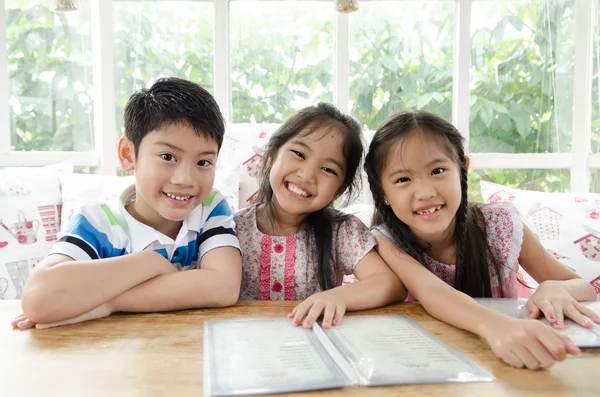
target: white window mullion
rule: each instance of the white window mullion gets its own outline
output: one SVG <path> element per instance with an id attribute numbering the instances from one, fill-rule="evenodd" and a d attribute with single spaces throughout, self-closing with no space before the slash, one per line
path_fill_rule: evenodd
<path id="1" fill-rule="evenodd" d="M 600 154 L 595 154 L 588 157 L 588 165 L 589 169 L 600 169 Z"/>
<path id="2" fill-rule="evenodd" d="M 10 117 L 8 99 L 9 85 L 7 40 L 7 33 L 6 8 L 5 0 L 0 0 L 0 87 L 2 87 L 0 90 L 0 153 L 6 153 L 10 151 L 10 126 L 9 115 Z"/>
<path id="3" fill-rule="evenodd" d="M 215 21 L 214 44 L 214 95 L 227 122 L 231 122 L 232 118 L 231 81 L 229 50 L 229 30 L 230 32 L 229 19 L 230 5 L 229 0 L 215 0 Z"/>
<path id="4" fill-rule="evenodd" d="M 594 13 L 593 0 L 578 0 L 576 14 L 577 25 L 576 30 L 573 81 L 573 113 L 572 136 L 572 146 L 573 162 L 571 170 L 571 192 L 576 193 L 587 193 L 589 189 L 588 155 L 590 154 L 591 138 L 591 93 L 592 89 L 593 29 Z"/>
<path id="5" fill-rule="evenodd" d="M 571 153 L 520 153 L 516 154 L 500 153 L 476 153 L 470 155 L 470 168 L 473 169 L 567 169 L 571 167 L 573 162 L 573 157 Z"/>
<path id="6" fill-rule="evenodd" d="M 95 167 L 99 165 L 101 160 L 97 152 L 47 151 L 13 151 L 0 156 L 0 167 L 13 167 L 17 166 L 24 167 L 37 167 L 61 163 L 66 161 L 70 162 L 73 166 L 88 167 Z"/>
<path id="7" fill-rule="evenodd" d="M 453 63 L 453 86 L 452 113 L 453 123 L 463 135 L 465 139 L 465 146 L 468 150 L 469 144 L 470 97 L 470 75 L 471 61 L 470 57 L 471 45 L 470 28 L 472 0 L 456 0 L 455 23 L 454 58 Z"/>
<path id="8" fill-rule="evenodd" d="M 349 84 L 350 65 L 349 46 L 349 14 L 336 12 L 335 25 L 335 41 L 334 46 L 335 50 L 334 59 L 334 103 L 339 110 L 344 113 L 349 113 L 349 97 L 350 93 Z"/>
<path id="9" fill-rule="evenodd" d="M 114 44 L 114 33 L 112 1 L 100 0 L 93 0 L 91 4 L 92 23 L 91 28 L 93 63 L 93 89 L 94 111 L 94 133 L 95 149 L 100 158 L 100 163 L 98 173 L 108 175 L 116 175 L 117 159 L 116 140 L 117 136 L 116 125 L 115 105 L 114 58 L 113 50 Z"/>

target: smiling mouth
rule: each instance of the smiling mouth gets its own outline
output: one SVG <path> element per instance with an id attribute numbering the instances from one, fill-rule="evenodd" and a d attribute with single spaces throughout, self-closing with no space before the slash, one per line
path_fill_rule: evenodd
<path id="1" fill-rule="evenodd" d="M 443 205 L 438 205 L 440 206 L 433 207 L 427 210 L 423 211 L 416 211 L 414 212 L 418 215 L 429 215 L 434 213 L 442 209 L 443 207 Z"/>
<path id="2" fill-rule="evenodd" d="M 190 198 L 193 196 L 180 196 L 164 192 L 163 192 L 166 196 L 172 199 L 184 202 L 190 200 Z"/>
<path id="3" fill-rule="evenodd" d="M 294 184 L 286 181 L 285 186 L 286 188 L 293 193 L 304 198 L 308 198 L 312 196 L 311 194 L 306 192 L 298 187 Z"/>

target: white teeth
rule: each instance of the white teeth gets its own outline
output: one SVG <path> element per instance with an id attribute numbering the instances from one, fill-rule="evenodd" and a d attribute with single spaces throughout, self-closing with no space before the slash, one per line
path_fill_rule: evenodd
<path id="1" fill-rule="evenodd" d="M 305 198 L 309 196 L 309 194 L 300 189 L 294 185 L 290 183 L 289 182 L 287 186 L 290 191 Z"/>
<path id="2" fill-rule="evenodd" d="M 427 215 L 435 212 L 441 209 L 441 206 L 437 206 L 439 207 L 434 207 L 426 211 L 417 211 L 416 213 L 419 215 Z"/>
<path id="3" fill-rule="evenodd" d="M 181 201 L 185 201 L 189 200 L 191 196 L 176 196 L 172 194 L 166 193 L 165 193 L 168 197 Z"/>

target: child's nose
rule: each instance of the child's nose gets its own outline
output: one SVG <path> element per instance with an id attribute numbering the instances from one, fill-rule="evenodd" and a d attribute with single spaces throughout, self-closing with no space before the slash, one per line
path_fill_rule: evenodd
<path id="1" fill-rule="evenodd" d="M 193 171 L 192 167 L 186 166 L 181 164 L 175 171 L 172 176 L 171 181 L 173 184 L 185 186 L 189 186 L 193 184 Z"/>
<path id="2" fill-rule="evenodd" d="M 298 174 L 303 181 L 308 182 L 313 182 L 315 178 L 315 174 L 314 170 L 312 166 L 305 165 L 305 166 L 299 168 L 298 173 Z"/>
<path id="3" fill-rule="evenodd" d="M 417 187 L 415 195 L 418 199 L 422 200 L 431 198 L 436 196 L 436 191 L 433 185 L 427 181 L 419 181 L 421 182 L 417 184 Z"/>

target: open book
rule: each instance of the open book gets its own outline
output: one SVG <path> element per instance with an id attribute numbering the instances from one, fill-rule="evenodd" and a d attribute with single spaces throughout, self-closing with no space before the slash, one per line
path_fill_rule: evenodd
<path id="1" fill-rule="evenodd" d="M 567 335 L 571 339 L 572 343 L 581 348 L 587 348 L 600 347 L 600 325 L 594 324 L 592 328 L 585 328 L 572 321 L 565 317 L 565 325 L 564 329 L 558 331 Z M 514 317 L 523 318 L 530 318 L 526 306 L 527 299 L 522 298 L 510 299 L 476 298 L 475 300 L 484 306 L 495 311 Z M 600 302 L 582 302 L 582 304 L 588 307 L 595 312 L 600 315 Z M 547 320 L 541 316 L 541 321 L 550 324 Z"/>
<path id="2" fill-rule="evenodd" d="M 204 391 L 207 396 L 266 394 L 336 388 L 357 385 L 370 386 L 421 383 L 490 381 L 495 379 L 469 360 L 451 350 L 435 337 L 404 316 L 395 315 L 391 316 L 346 316 L 340 325 L 325 330 L 316 324 L 310 329 L 292 326 L 289 319 L 255 319 L 206 322 L 204 329 Z"/>

